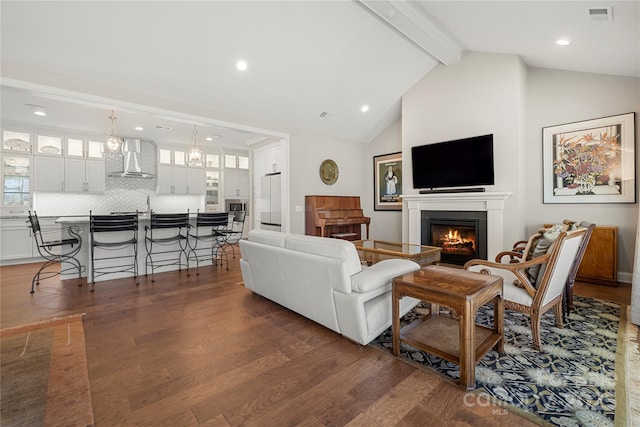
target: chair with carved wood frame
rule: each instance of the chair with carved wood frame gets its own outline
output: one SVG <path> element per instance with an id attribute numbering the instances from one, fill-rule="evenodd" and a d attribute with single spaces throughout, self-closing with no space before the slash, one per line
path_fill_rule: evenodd
<path id="1" fill-rule="evenodd" d="M 565 319 L 574 308 L 573 303 L 573 289 L 578 271 L 596 224 L 587 221 L 583 221 L 574 226 L 577 228 L 585 228 L 586 232 L 573 265 L 572 269 L 567 280 L 563 302 L 563 312 Z M 513 244 L 513 248 L 509 251 L 500 252 L 495 258 L 495 262 L 501 263 L 505 262 L 505 257 L 509 257 L 508 262 L 515 263 L 530 259 L 538 240 L 542 236 L 544 229 L 540 229 L 537 233 L 533 235 L 527 240 L 519 241 Z M 573 220 L 564 220 L 563 223 L 570 226 L 576 224 Z"/>
<path id="2" fill-rule="evenodd" d="M 556 324 L 558 328 L 563 328 L 562 309 L 562 302 L 567 281 L 573 269 L 586 233 L 587 228 L 579 228 L 575 230 L 562 232 L 551 246 L 547 253 L 531 260 L 513 263 L 500 263 L 483 260 L 470 260 L 463 266 L 466 270 L 502 276 L 504 281 L 503 290 L 503 298 L 505 308 L 524 313 L 530 316 L 533 343 L 536 350 L 541 351 L 540 326 L 541 315 L 554 308 Z M 535 286 L 531 284 L 526 269 L 537 265 L 541 269 Z M 519 282 L 520 286 L 516 286 L 513 282 Z"/>

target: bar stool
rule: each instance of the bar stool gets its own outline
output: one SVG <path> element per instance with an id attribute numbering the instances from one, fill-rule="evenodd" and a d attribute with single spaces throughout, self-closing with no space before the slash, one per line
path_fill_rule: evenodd
<path id="1" fill-rule="evenodd" d="M 81 279 L 82 266 L 75 256 L 80 252 L 82 241 L 78 228 L 73 226 L 62 229 L 68 233 L 69 237 L 67 238 L 55 240 L 44 240 L 43 235 L 36 212 L 29 211 L 28 216 L 35 242 L 40 256 L 47 260 L 40 268 L 34 276 L 32 280 L 31 293 L 34 293 L 34 286 L 39 284 L 41 279 L 47 279 L 66 272 L 77 269 L 78 273 L 78 278 Z M 46 269 L 59 262 L 61 265 L 60 269 L 56 271 L 46 271 Z M 62 268 L 62 262 L 67 262 L 71 264 L 69 267 Z M 82 286 L 81 280 L 79 286 Z"/>
<path id="2" fill-rule="evenodd" d="M 219 257 L 222 266 L 222 255 L 227 255 L 221 247 L 221 244 L 225 242 L 226 236 L 225 232 L 228 226 L 228 215 L 226 212 L 206 213 L 197 212 L 196 225 L 189 233 L 191 241 L 189 255 L 189 260 L 195 260 L 197 268 L 200 262 L 205 262 L 210 259 L 214 265 L 218 263 L 216 261 Z M 228 268 L 228 259 L 227 261 L 227 270 Z"/>
<path id="3" fill-rule="evenodd" d="M 90 212 L 91 259 L 91 292 L 94 291 L 96 277 L 117 273 L 133 273 L 136 285 L 139 285 L 137 256 L 138 242 L 138 214 L 94 215 Z M 123 264 L 115 260 L 124 260 L 129 258 L 130 262 Z M 96 268 L 95 261 L 103 261 L 102 266 Z M 99 257 L 100 253 L 105 255 L 112 251 L 110 256 Z M 130 253 L 122 253 L 126 248 L 130 248 Z"/>
<path id="4" fill-rule="evenodd" d="M 226 232 L 227 236 L 223 247 L 226 255 L 226 247 L 230 247 L 232 251 L 233 257 L 235 260 L 235 245 L 242 237 L 246 213 L 245 211 L 235 211 L 228 231 Z"/>
<path id="5" fill-rule="evenodd" d="M 150 215 L 150 225 L 145 227 L 145 247 L 147 251 L 145 262 L 145 276 L 148 275 L 148 267 L 151 267 L 152 282 L 155 280 L 154 275 L 155 269 L 177 265 L 180 271 L 182 268 L 182 256 L 184 255 L 187 274 L 189 276 L 189 266 L 187 250 L 188 244 L 189 213 L 163 214 L 157 214 L 152 211 Z M 177 259 L 171 257 L 172 254 L 177 254 Z"/>

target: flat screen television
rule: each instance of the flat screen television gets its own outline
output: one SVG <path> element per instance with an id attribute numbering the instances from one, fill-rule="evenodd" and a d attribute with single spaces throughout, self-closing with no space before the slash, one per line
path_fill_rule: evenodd
<path id="1" fill-rule="evenodd" d="M 413 185 L 414 189 L 428 189 L 466 187 L 493 185 L 494 181 L 493 134 L 485 135 L 412 147 L 412 163 Z"/>

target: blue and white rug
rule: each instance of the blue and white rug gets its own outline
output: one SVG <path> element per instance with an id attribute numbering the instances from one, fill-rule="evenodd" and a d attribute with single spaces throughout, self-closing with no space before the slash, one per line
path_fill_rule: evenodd
<path id="1" fill-rule="evenodd" d="M 620 304 L 574 296 L 574 309 L 566 321 L 563 329 L 556 328 L 553 311 L 545 313 L 541 323 L 541 333 L 543 352 L 536 351 L 533 347 L 529 316 L 506 309 L 504 325 L 505 351 L 502 355 L 492 349 L 476 366 L 476 391 L 490 396 L 497 402 L 514 406 L 557 426 L 613 426 L 616 406 L 615 388 L 616 384 L 615 367 L 618 330 L 620 319 Z M 435 369 L 454 380 L 459 380 L 459 366 L 402 343 L 400 358 Z M 488 326 L 493 325 L 493 308 L 489 305 L 479 308 L 476 319 L 476 323 Z M 370 344 L 391 351 L 392 336 L 390 327 Z M 400 320 L 402 327 L 428 310 L 422 303 Z"/>

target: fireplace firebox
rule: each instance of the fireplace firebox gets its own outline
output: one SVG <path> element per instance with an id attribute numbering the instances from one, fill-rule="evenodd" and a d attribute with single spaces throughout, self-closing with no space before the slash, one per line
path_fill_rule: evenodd
<path id="1" fill-rule="evenodd" d="M 487 213 L 483 211 L 421 211 L 421 241 L 423 245 L 436 246 L 442 248 L 441 257 L 441 262 L 453 264 L 462 265 L 469 260 L 478 258 L 487 259 Z"/>

